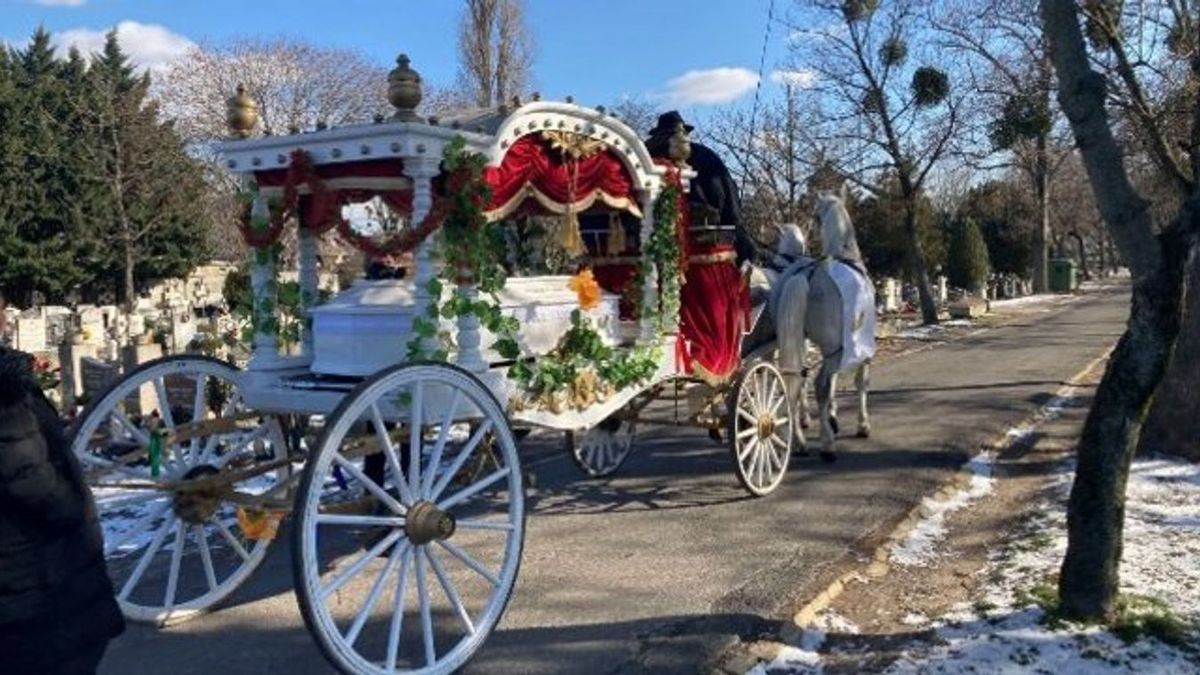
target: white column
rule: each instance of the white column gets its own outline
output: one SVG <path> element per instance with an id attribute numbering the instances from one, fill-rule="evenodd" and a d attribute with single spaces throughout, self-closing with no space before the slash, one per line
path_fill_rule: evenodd
<path id="1" fill-rule="evenodd" d="M 472 312 L 458 317 L 456 340 L 458 349 L 455 361 L 459 366 L 473 373 L 481 373 L 487 369 L 488 365 L 483 358 L 481 347 L 480 319 Z M 459 287 L 473 303 L 478 297 L 478 291 L 474 285 Z"/>
<path id="2" fill-rule="evenodd" d="M 641 224 L 639 249 L 642 253 L 642 261 L 647 261 L 646 249 L 649 243 L 654 227 L 654 203 L 658 194 L 657 190 L 649 190 L 643 193 L 644 198 L 641 206 L 643 213 L 643 219 Z M 643 280 L 642 297 L 642 307 L 657 310 L 657 267 L 652 261 L 643 268 L 648 272 Z M 658 329 L 658 323 L 655 318 L 648 316 L 644 310 L 640 323 L 641 340 L 648 342 L 653 340 L 657 337 Z"/>
<path id="3" fill-rule="evenodd" d="M 269 369 L 280 362 L 277 323 L 275 331 L 261 330 L 263 318 L 275 318 L 277 303 L 276 261 L 273 253 L 268 249 L 252 249 L 251 285 L 252 289 L 254 322 L 260 329 L 255 332 L 252 344 L 252 353 L 249 366 L 252 369 Z M 252 217 L 269 217 L 267 199 L 260 195 L 254 200 L 251 213 Z"/>
<path id="4" fill-rule="evenodd" d="M 411 227 L 417 227 L 431 210 L 433 197 L 431 181 L 439 172 L 439 162 L 434 158 L 426 157 L 406 158 L 406 172 L 413 178 L 413 209 Z M 420 244 L 416 249 L 414 278 L 417 298 L 427 298 L 426 283 L 437 274 L 431 254 L 434 234 Z"/>
<path id="5" fill-rule="evenodd" d="M 301 295 L 302 320 L 301 329 L 301 354 L 310 360 L 314 355 L 311 309 L 316 306 L 319 298 L 319 275 L 317 265 L 317 237 L 302 226 L 299 231 L 298 248 L 299 277 L 298 281 Z"/>

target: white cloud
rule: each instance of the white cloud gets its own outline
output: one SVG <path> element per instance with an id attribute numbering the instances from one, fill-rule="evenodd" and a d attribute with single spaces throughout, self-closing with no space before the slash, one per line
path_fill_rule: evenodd
<path id="1" fill-rule="evenodd" d="M 797 88 L 806 89 L 813 87 L 817 83 L 818 76 L 816 72 L 810 69 L 804 68 L 793 70 L 776 70 L 771 73 L 770 78 L 772 82 L 781 85 L 790 85 Z"/>
<path id="2" fill-rule="evenodd" d="M 35 4 L 46 6 L 80 7 L 84 5 L 87 0 L 34 0 Z"/>
<path id="3" fill-rule="evenodd" d="M 719 67 L 705 70 L 692 70 L 669 81 L 664 98 L 673 105 L 700 105 L 725 103 L 737 99 L 754 88 L 758 82 L 758 75 L 749 69 L 738 67 Z"/>
<path id="4" fill-rule="evenodd" d="M 116 30 L 119 43 L 134 65 L 152 70 L 160 69 L 196 45 L 191 40 L 158 24 L 145 24 L 128 20 L 117 23 Z M 98 30 L 87 28 L 76 28 L 53 34 L 51 40 L 58 51 L 64 55 L 72 45 L 85 55 L 102 51 L 108 29 Z M 61 2 L 67 0 L 51 0 Z"/>

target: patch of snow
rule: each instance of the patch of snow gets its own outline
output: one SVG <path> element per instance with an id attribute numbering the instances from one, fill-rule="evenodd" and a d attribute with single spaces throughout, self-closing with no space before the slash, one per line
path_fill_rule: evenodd
<path id="1" fill-rule="evenodd" d="M 831 610 L 826 610 L 818 615 L 815 619 L 813 623 L 814 632 L 818 632 L 823 636 L 827 633 L 833 632 L 843 634 L 860 634 L 860 628 L 847 618 L 836 612 Z"/>
<path id="2" fill-rule="evenodd" d="M 905 566 L 928 566 L 938 558 L 937 545 L 946 535 L 945 517 L 989 493 L 993 486 L 992 472 L 995 460 L 995 452 L 983 451 L 967 462 L 965 468 L 971 475 L 968 485 L 955 492 L 950 498 L 940 501 L 926 498 L 921 505 L 925 515 L 903 540 L 892 547 L 890 558 L 892 563 Z"/>
<path id="3" fill-rule="evenodd" d="M 996 309 L 1007 309 L 1031 306 L 1036 305 L 1055 304 L 1061 302 L 1065 299 L 1069 299 L 1074 296 L 1059 294 L 1039 294 L 1015 298 L 994 300 L 989 303 L 991 308 Z"/>
<path id="4" fill-rule="evenodd" d="M 910 626 L 920 626 L 930 624 L 930 619 L 925 614 L 918 612 L 908 612 L 900 620 L 902 624 Z"/>
<path id="5" fill-rule="evenodd" d="M 824 671 L 819 650 L 825 639 L 825 633 L 819 631 L 805 630 L 801 637 L 801 647 L 784 646 L 772 661 L 768 663 L 760 663 L 749 671 L 746 675 L 776 675 L 784 673 L 791 675 L 821 675 Z"/>

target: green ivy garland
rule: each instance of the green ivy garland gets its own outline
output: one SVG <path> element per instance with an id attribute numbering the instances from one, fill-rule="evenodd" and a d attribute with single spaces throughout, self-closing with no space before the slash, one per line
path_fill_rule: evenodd
<path id="1" fill-rule="evenodd" d="M 676 174 L 672 174 L 653 204 L 654 224 L 643 254 L 636 282 L 640 288 L 644 287 L 645 279 L 650 278 L 656 269 L 659 293 L 657 306 L 643 307 L 639 296 L 639 318 L 655 320 L 658 332 L 662 333 L 671 327 L 668 323 L 669 317 L 677 317 L 680 310 L 681 281 L 683 274 L 681 267 L 681 249 L 677 231 L 681 190 Z"/>
<path id="2" fill-rule="evenodd" d="M 484 213 L 485 206 L 491 201 L 491 190 L 482 177 L 486 160 L 482 155 L 467 151 L 463 137 L 455 137 L 445 148 L 443 165 L 448 173 L 447 188 L 447 209 L 433 253 L 435 258 L 443 261 L 441 276 L 430 279 L 426 286 L 429 298 L 425 316 L 415 316 L 412 326 L 412 336 L 407 344 L 408 360 L 424 359 L 444 361 L 450 356 L 448 346 L 438 332 L 439 318 L 453 319 L 472 314 L 479 318 L 482 326 L 497 336 L 493 348 L 505 360 L 517 360 L 521 355 L 517 334 L 519 319 L 503 315 L 497 294 L 505 285 L 507 274 L 504 264 L 506 249 L 503 222 L 489 222 Z M 445 282 L 454 285 L 449 299 L 443 304 L 442 299 Z M 472 284 L 482 298 L 472 298 L 468 290 Z M 430 343 L 439 345 L 430 349 Z"/>

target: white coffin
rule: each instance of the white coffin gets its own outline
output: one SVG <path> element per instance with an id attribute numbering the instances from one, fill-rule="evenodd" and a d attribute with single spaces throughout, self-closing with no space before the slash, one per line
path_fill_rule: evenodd
<path id="1" fill-rule="evenodd" d="M 416 303 L 411 282 L 400 280 L 360 280 L 327 303 L 311 310 L 315 354 L 311 370 L 323 375 L 366 376 L 405 360 L 413 316 L 423 310 Z M 523 348 L 534 354 L 545 353 L 554 347 L 560 337 L 570 327 L 570 313 L 579 307 L 576 293 L 567 287 L 569 276 L 543 276 L 538 277 L 510 278 L 500 296 L 503 311 L 521 322 L 519 337 Z M 620 329 L 618 318 L 618 296 L 604 293 L 599 307 L 586 313 L 608 341 L 615 342 Z M 483 329 L 482 340 L 485 361 L 493 363 L 503 360 L 490 349 L 495 336 Z M 455 327 L 448 321 L 442 320 L 442 330 L 454 335 Z"/>

